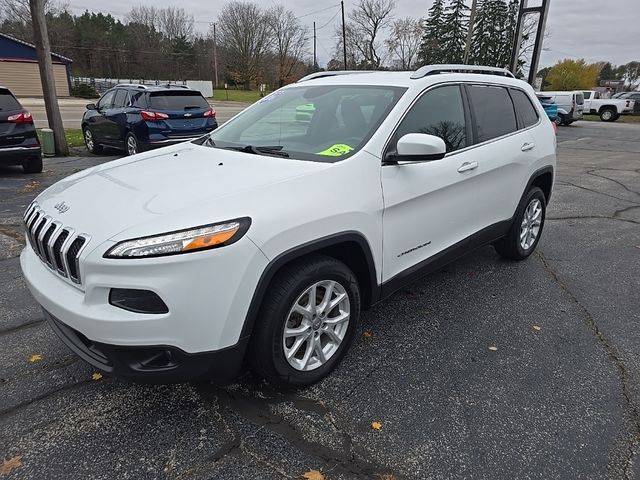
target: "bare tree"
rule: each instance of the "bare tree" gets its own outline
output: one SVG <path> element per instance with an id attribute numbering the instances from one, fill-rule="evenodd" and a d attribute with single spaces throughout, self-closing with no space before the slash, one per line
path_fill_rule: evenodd
<path id="1" fill-rule="evenodd" d="M 391 31 L 386 43 L 390 53 L 401 69 L 406 70 L 410 69 L 417 59 L 417 54 L 421 44 L 422 30 L 421 25 L 419 20 L 411 17 L 405 18 L 394 21 L 391 27 Z"/>
<path id="2" fill-rule="evenodd" d="M 236 82 L 243 84 L 248 90 L 251 82 L 258 79 L 263 60 L 271 45 L 272 41 L 271 29 L 268 17 L 256 4 L 233 1 L 224 6 L 217 20 L 218 31 L 221 38 L 221 45 L 227 50 L 228 58 L 228 70 Z"/>
<path id="3" fill-rule="evenodd" d="M 283 5 L 278 5 L 268 11 L 268 21 L 272 32 L 273 40 L 273 47 L 277 62 L 276 69 L 276 77 L 279 88 L 291 81 L 296 68 L 301 65 L 304 56 L 307 52 L 308 34 L 308 29 L 302 26 L 295 14 L 291 11 L 285 9 Z"/>
<path id="4" fill-rule="evenodd" d="M 131 9 L 126 18 L 128 23 L 134 23 L 144 25 L 164 34 L 167 39 L 172 40 L 179 38 L 189 39 L 192 38 L 194 30 L 194 18 L 182 8 L 175 7 L 157 8 L 140 5 Z"/>
<path id="5" fill-rule="evenodd" d="M 15 20 L 19 20 L 24 23 L 31 23 L 31 17 L 29 0 L 0 0 L 0 20 L 8 19 Z M 57 2 L 54 0 L 44 0 L 44 6 L 45 14 L 58 14 L 64 11 L 68 10 L 68 3 L 61 2 Z"/>
<path id="6" fill-rule="evenodd" d="M 382 32 L 390 25 L 395 4 L 395 0 L 361 0 L 358 4 L 349 14 L 349 20 L 354 32 L 353 45 L 362 55 L 364 59 L 365 68 L 379 68 L 383 62 L 384 58 L 382 55 L 379 37 Z"/>

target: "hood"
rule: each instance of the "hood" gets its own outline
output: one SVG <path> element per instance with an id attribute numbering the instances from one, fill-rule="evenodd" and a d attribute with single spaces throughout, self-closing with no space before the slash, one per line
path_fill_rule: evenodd
<path id="1" fill-rule="evenodd" d="M 258 155 L 187 144 L 173 146 L 121 159 L 82 171 L 56 183 L 35 199 L 42 209 L 56 220 L 80 233 L 86 233 L 95 239 L 106 240 L 131 227 L 159 221 L 161 225 L 163 217 L 183 217 L 177 212 L 186 212 L 185 221 L 199 221 L 201 225 L 209 221 L 207 215 L 198 213 L 217 205 L 216 213 L 224 216 L 219 207 L 230 204 L 237 195 L 245 199 L 266 187 L 327 168 L 330 164 Z M 178 229 L 180 224 L 166 228 Z M 228 218 L 216 218 L 221 222 Z"/>

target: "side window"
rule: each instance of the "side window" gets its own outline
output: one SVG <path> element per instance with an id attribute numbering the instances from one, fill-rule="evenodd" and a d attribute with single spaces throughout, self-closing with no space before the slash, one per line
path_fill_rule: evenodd
<path id="1" fill-rule="evenodd" d="M 111 108 L 116 91 L 115 90 L 111 90 L 104 94 L 102 98 L 99 100 L 98 107 L 100 109 L 106 109 Z"/>
<path id="2" fill-rule="evenodd" d="M 591 95 L 591 92 L 584 92 L 584 99 L 590 99 Z"/>
<path id="3" fill-rule="evenodd" d="M 514 107 L 506 88 L 501 87 L 474 85 L 469 85 L 468 89 L 470 101 L 474 117 L 478 140 L 480 143 L 517 131 L 517 126 L 516 117 Z"/>
<path id="4" fill-rule="evenodd" d="M 113 108 L 122 108 L 126 106 L 128 102 L 128 93 L 126 90 L 122 89 L 117 89 L 115 97 L 113 103 Z"/>
<path id="5" fill-rule="evenodd" d="M 528 95 L 521 90 L 511 89 L 511 94 L 515 108 L 518 113 L 524 128 L 532 126 L 538 122 L 538 115 L 536 110 L 530 100 Z"/>
<path id="6" fill-rule="evenodd" d="M 456 85 L 437 87 L 423 94 L 411 108 L 398 127 L 388 150 L 395 151 L 397 141 L 403 136 L 409 133 L 423 133 L 437 136 L 443 139 L 446 145 L 447 152 L 451 152 L 467 146 L 465 115 L 460 87 Z"/>

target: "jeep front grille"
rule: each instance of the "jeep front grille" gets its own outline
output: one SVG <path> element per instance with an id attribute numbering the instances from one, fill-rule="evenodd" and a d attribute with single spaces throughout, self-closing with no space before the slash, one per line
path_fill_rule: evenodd
<path id="1" fill-rule="evenodd" d="M 27 210 L 23 218 L 25 227 L 26 235 L 30 245 L 42 262 L 55 272 L 77 284 L 81 284 L 79 261 L 80 254 L 89 241 L 89 236 L 85 234 L 76 234 L 73 228 L 68 227 L 57 221 L 53 221 L 52 217 L 49 216 L 34 202 Z"/>

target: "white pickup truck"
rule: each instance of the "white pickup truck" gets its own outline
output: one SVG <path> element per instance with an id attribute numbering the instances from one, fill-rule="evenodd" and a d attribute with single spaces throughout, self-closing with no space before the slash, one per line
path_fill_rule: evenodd
<path id="1" fill-rule="evenodd" d="M 628 99 L 623 99 L 601 98 L 600 92 L 594 91 L 583 91 L 584 99 L 584 114 L 594 114 L 599 115 L 602 121 L 612 122 L 617 120 L 621 115 L 632 114 L 634 109 L 634 100 Z"/>

